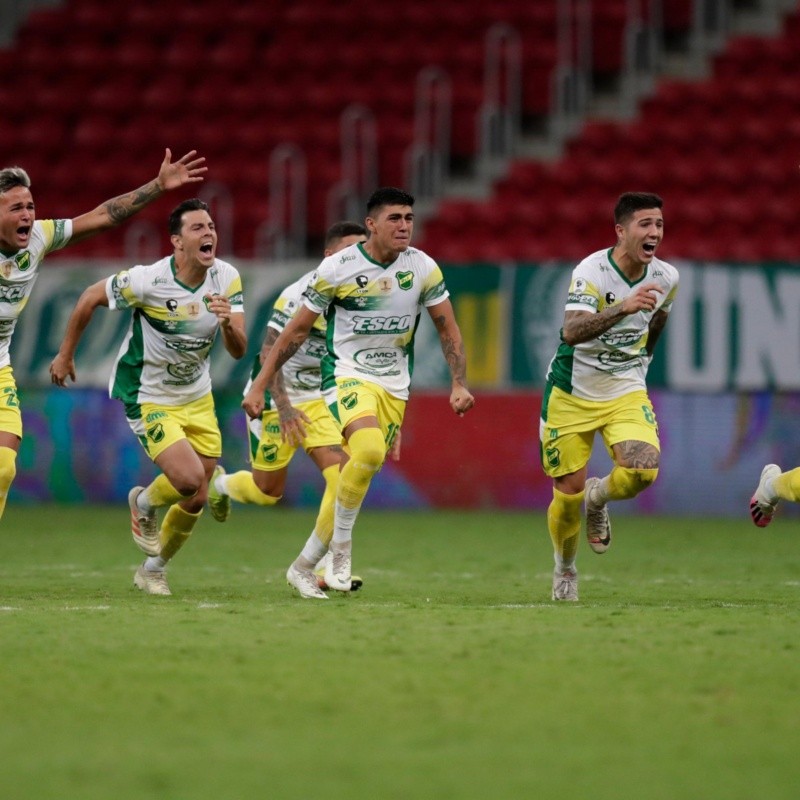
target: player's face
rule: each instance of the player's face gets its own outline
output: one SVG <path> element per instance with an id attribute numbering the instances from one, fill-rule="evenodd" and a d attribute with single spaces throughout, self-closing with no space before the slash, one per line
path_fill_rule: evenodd
<path id="1" fill-rule="evenodd" d="M 388 205 L 378 209 L 374 216 L 366 218 L 367 226 L 371 233 L 370 246 L 377 252 L 385 254 L 398 254 L 404 251 L 409 247 L 413 230 L 414 216 L 412 208 L 406 205 Z"/>
<path id="2" fill-rule="evenodd" d="M 326 257 L 332 255 L 349 246 L 358 242 L 366 242 L 366 236 L 359 234 L 355 234 L 353 235 L 348 235 L 343 237 L 324 250 L 324 254 Z"/>
<path id="3" fill-rule="evenodd" d="M 21 186 L 16 186 L 0 195 L 0 250 L 7 254 L 13 254 L 28 246 L 35 217 L 35 210 L 32 195 L 28 188 Z"/>
<path id="4" fill-rule="evenodd" d="M 185 212 L 182 217 L 181 235 L 171 237 L 176 251 L 182 252 L 187 262 L 208 268 L 212 266 L 215 258 L 217 242 L 217 234 L 213 220 L 205 210 L 195 210 Z"/>
<path id="5" fill-rule="evenodd" d="M 663 228 L 664 224 L 661 209 L 656 208 L 652 209 L 642 209 L 635 212 L 630 220 L 623 225 L 617 225 L 616 230 L 619 241 L 618 247 L 622 248 L 629 259 L 634 263 L 645 265 L 650 263 L 663 237 Z"/>

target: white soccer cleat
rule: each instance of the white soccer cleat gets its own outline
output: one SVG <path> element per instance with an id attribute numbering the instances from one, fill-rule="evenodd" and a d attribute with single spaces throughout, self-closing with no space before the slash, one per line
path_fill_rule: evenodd
<path id="1" fill-rule="evenodd" d="M 328 599 L 327 595 L 322 591 L 318 584 L 316 575 L 310 570 L 299 568 L 292 564 L 289 568 L 286 574 L 287 583 L 297 589 L 302 597 L 312 599 Z"/>
<path id="2" fill-rule="evenodd" d="M 219 522 L 225 522 L 230 515 L 231 509 L 231 500 L 229 496 L 218 491 L 215 486 L 215 482 L 218 477 L 225 474 L 225 469 L 220 465 L 216 465 L 209 482 L 208 493 L 208 503 L 211 514 L 214 519 Z"/>
<path id="3" fill-rule="evenodd" d="M 138 509 L 137 499 L 145 487 L 137 486 L 130 490 L 128 497 L 131 514 L 131 532 L 133 540 L 137 547 L 149 556 L 158 556 L 160 552 L 160 543 L 157 518 L 155 508 L 148 515 Z"/>
<path id="4" fill-rule="evenodd" d="M 771 522 L 778 503 L 778 498 L 767 494 L 766 487 L 767 482 L 771 482 L 781 474 L 781 468 L 775 464 L 767 464 L 762 470 L 758 486 L 750 501 L 750 514 L 755 525 L 759 527 L 767 527 Z"/>
<path id="5" fill-rule="evenodd" d="M 332 544 L 329 552 L 330 558 L 326 561 L 324 580 L 328 587 L 337 591 L 348 592 L 352 590 L 351 561 L 351 543 L 348 543 L 340 548 Z"/>
<path id="6" fill-rule="evenodd" d="M 561 571 L 556 569 L 553 576 L 552 597 L 553 601 L 578 601 L 578 580 L 577 573 L 574 569 Z"/>
<path id="7" fill-rule="evenodd" d="M 330 561 L 330 551 L 318 561 L 313 570 L 316 577 L 320 590 L 327 591 L 329 587 L 325 580 L 325 571 L 327 563 Z M 355 575 L 351 575 L 351 591 L 358 591 L 363 585 L 363 579 L 359 576 Z"/>
<path id="8" fill-rule="evenodd" d="M 599 486 L 601 479 L 596 477 L 586 479 L 584 491 L 584 503 L 586 519 L 586 534 L 589 545 L 594 552 L 600 554 L 605 553 L 611 545 L 611 530 L 609 513 L 606 504 L 596 504 L 590 501 L 590 497 L 593 489 Z"/>
<path id="9" fill-rule="evenodd" d="M 161 570 L 154 571 L 145 569 L 144 563 L 137 570 L 134 576 L 134 586 L 138 588 L 147 594 L 154 595 L 169 596 L 172 594 L 166 580 L 165 572 Z"/>

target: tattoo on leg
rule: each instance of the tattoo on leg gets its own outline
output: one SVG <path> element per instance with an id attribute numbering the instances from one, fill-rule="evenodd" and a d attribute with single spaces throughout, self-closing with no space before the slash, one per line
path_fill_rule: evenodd
<path id="1" fill-rule="evenodd" d="M 628 440 L 614 445 L 613 449 L 616 457 L 615 459 L 617 464 L 624 467 L 638 469 L 657 469 L 659 465 L 659 450 L 652 445 L 644 442 L 633 440 Z"/>

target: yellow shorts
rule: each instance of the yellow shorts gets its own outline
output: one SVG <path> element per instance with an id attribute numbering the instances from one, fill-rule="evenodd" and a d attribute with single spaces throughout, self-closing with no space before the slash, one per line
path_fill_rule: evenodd
<path id="1" fill-rule="evenodd" d="M 612 446 L 624 441 L 643 441 L 660 449 L 657 423 L 651 401 L 645 391 L 636 391 L 608 401 L 590 401 L 577 398 L 556 387 L 548 387 L 544 393 L 540 431 L 540 452 L 543 469 L 549 477 L 558 477 L 578 471 L 588 463 L 591 454 L 595 433 L 600 432 L 607 450 L 612 456 Z"/>
<path id="2" fill-rule="evenodd" d="M 171 406 L 146 403 L 141 404 L 142 417 L 138 419 L 128 419 L 128 423 L 151 459 L 154 460 L 171 445 L 182 439 L 186 439 L 198 454 L 212 458 L 218 458 L 222 452 L 222 442 L 212 394 L 208 394 L 185 405 Z"/>
<path id="3" fill-rule="evenodd" d="M 336 401 L 328 406 L 341 430 L 356 419 L 367 416 L 376 416 L 386 441 L 387 451 L 391 447 L 404 418 L 406 402 L 391 395 L 379 386 L 373 383 L 353 378 L 336 378 L 337 388 Z M 326 398 L 330 397 L 326 392 Z"/>
<path id="4" fill-rule="evenodd" d="M 282 440 L 278 411 L 264 411 L 260 419 L 248 420 L 250 444 L 250 456 L 253 469 L 264 471 L 276 471 L 288 466 L 298 448 Z M 320 399 L 297 404 L 297 408 L 303 411 L 311 420 L 311 425 L 306 424 L 306 436 L 303 442 L 303 449 L 307 452 L 315 448 L 342 444 L 342 436 L 324 400 Z"/>
<path id="5" fill-rule="evenodd" d="M 22 420 L 19 405 L 16 385 L 11 366 L 5 366 L 0 371 L 0 431 L 7 432 L 22 438 Z"/>

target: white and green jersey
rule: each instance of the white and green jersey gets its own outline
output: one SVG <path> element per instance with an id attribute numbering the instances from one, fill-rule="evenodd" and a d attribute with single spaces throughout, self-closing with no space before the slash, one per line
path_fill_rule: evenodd
<path id="1" fill-rule="evenodd" d="M 9 345 L 18 318 L 27 303 L 38 276 L 39 267 L 46 255 L 65 246 L 72 236 L 72 220 L 58 219 L 60 220 L 38 220 L 33 223 L 28 246 L 12 255 L 6 255 L 0 251 L 0 368 L 10 365 Z"/>
<path id="2" fill-rule="evenodd" d="M 327 323 L 327 352 L 322 362 L 322 391 L 330 390 L 337 377 L 357 377 L 380 386 L 391 395 L 404 400 L 408 398 L 414 353 L 414 338 L 422 308 L 436 305 L 448 298 L 442 272 L 436 263 L 422 251 L 410 247 L 387 266 L 370 259 L 360 242 L 325 258 L 312 276 L 304 293 L 304 304 L 312 310 L 325 315 Z"/>
<path id="3" fill-rule="evenodd" d="M 549 366 L 547 382 L 582 399 L 601 401 L 611 399 L 645 388 L 645 379 L 650 357 L 647 349 L 648 325 L 656 310 L 669 311 L 678 289 L 678 272 L 673 266 L 656 258 L 652 259 L 641 278 L 633 282 L 629 281 L 613 261 L 611 249 L 596 252 L 585 259 L 574 269 L 565 310 L 597 313 L 622 301 L 644 282 L 654 282 L 662 288 L 653 311 L 642 311 L 623 317 L 613 326 L 595 339 L 573 346 L 562 342 Z"/>
<path id="4" fill-rule="evenodd" d="M 292 405 L 319 399 L 321 395 L 320 386 L 321 360 L 326 352 L 326 323 L 321 315 L 316 321 L 308 337 L 301 347 L 282 367 L 282 371 L 287 397 Z M 303 292 L 314 272 L 309 272 L 284 289 L 274 304 L 268 326 L 276 330 L 280 333 L 292 318 L 302 304 Z M 256 355 L 250 377 L 244 391 L 244 395 L 248 392 L 254 377 L 259 373 L 261 366 L 260 355 Z M 265 395 L 265 409 L 273 409 L 271 393 L 266 390 Z"/>
<path id="5" fill-rule="evenodd" d="M 145 402 L 166 405 L 183 405 L 200 398 L 211 390 L 208 356 L 219 327 L 219 319 L 207 307 L 206 294 L 226 295 L 234 313 L 243 313 L 242 285 L 238 270 L 217 258 L 207 272 L 203 284 L 193 289 L 176 280 L 174 257 L 167 257 L 151 265 L 133 267 L 110 277 L 106 284 L 106 292 L 111 310 L 133 309 L 131 323 L 119 351 L 109 382 L 109 395 L 125 403 L 128 419 L 138 419 L 141 415 L 140 404 Z"/>

